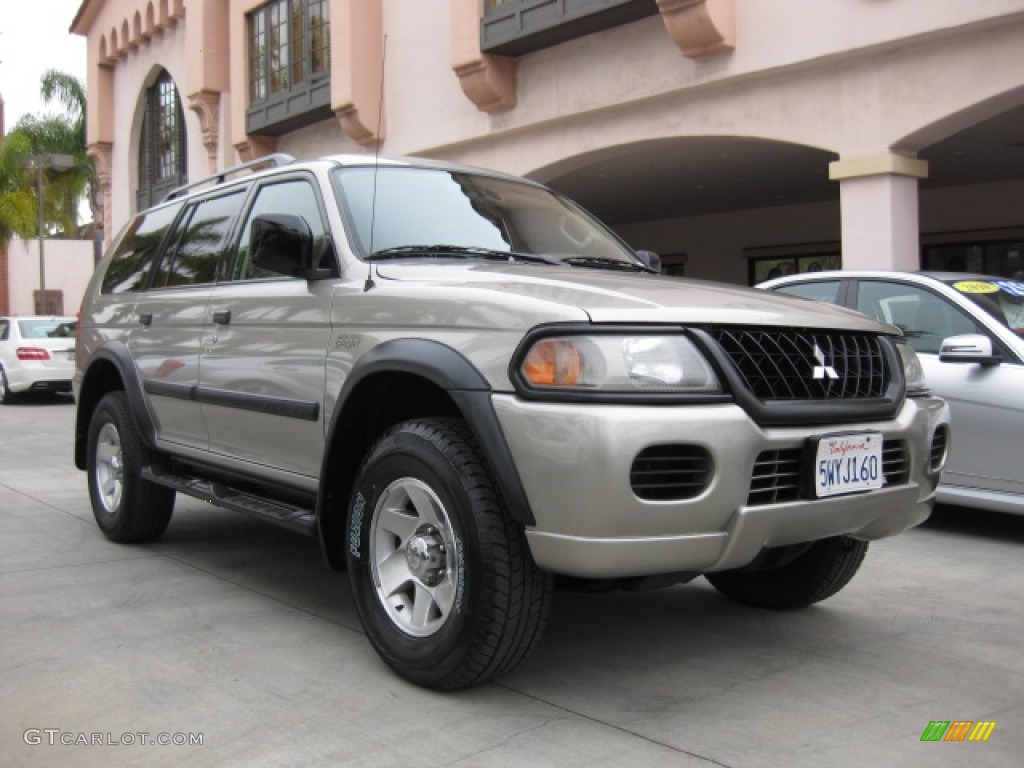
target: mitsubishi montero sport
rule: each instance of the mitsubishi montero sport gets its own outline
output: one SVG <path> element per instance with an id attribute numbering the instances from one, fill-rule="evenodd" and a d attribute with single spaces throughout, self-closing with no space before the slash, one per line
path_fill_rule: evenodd
<path id="1" fill-rule="evenodd" d="M 721 593 L 741 603 L 775 609 L 797 608 L 828 598 L 850 582 L 872 541 L 917 525 L 928 516 L 949 440 L 947 407 L 927 390 L 921 367 L 897 328 L 844 309 L 732 286 L 660 276 L 655 254 L 635 251 L 568 199 L 522 178 L 426 161 L 339 155 L 305 163 L 274 155 L 255 173 L 251 163 L 172 193 L 166 201 L 135 216 L 115 239 L 86 292 L 77 345 L 75 461 L 86 475 L 97 525 L 114 542 L 143 542 L 163 534 L 179 492 L 319 538 L 328 565 L 347 570 L 366 635 L 385 662 L 410 681 L 436 689 L 466 688 L 508 672 L 525 657 L 540 636 L 555 582 L 596 587 L 667 585 L 704 577 Z"/>

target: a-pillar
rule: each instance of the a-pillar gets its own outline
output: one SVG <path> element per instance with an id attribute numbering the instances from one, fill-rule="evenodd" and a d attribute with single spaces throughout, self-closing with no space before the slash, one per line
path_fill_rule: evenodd
<path id="1" fill-rule="evenodd" d="M 928 176 L 927 161 L 894 154 L 884 154 L 878 156 L 834 161 L 829 166 L 830 179 L 840 181 L 842 259 L 843 269 L 889 269 L 914 271 L 920 268 L 918 200 L 918 180 Z"/>

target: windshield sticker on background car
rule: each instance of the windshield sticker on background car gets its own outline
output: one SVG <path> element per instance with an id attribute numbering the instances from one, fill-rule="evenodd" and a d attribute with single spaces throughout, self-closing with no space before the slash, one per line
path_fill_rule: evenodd
<path id="1" fill-rule="evenodd" d="M 953 287 L 957 290 L 963 293 L 994 293 L 999 291 L 999 286 L 989 282 L 979 281 L 962 281 L 954 284 Z"/>

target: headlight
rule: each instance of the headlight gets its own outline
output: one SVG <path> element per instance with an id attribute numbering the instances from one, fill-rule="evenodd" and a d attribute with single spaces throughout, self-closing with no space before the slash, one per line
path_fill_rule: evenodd
<path id="1" fill-rule="evenodd" d="M 916 353 L 906 342 L 897 342 L 896 347 L 899 352 L 903 367 L 907 393 L 911 395 L 927 392 L 928 388 L 924 370 Z"/>
<path id="2" fill-rule="evenodd" d="M 626 393 L 645 392 L 716 394 L 722 391 L 716 375 L 690 340 L 681 336 L 631 335 L 568 335 L 542 338 L 533 344 L 523 359 L 519 371 L 525 383 L 534 388 L 555 391 L 575 390 Z"/>

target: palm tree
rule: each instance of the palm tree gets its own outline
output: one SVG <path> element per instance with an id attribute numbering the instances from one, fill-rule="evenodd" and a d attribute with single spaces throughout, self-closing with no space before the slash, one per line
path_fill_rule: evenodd
<path id="1" fill-rule="evenodd" d="M 0 144 L 0 245 L 5 244 L 13 236 L 32 237 L 37 235 L 39 217 L 35 172 L 28 167 L 32 155 L 65 154 L 74 158 L 74 168 L 64 171 L 44 170 L 43 222 L 47 234 L 68 237 L 77 236 L 78 206 L 87 188 L 95 188 L 92 162 L 85 152 L 85 88 L 75 76 L 55 70 L 48 70 L 41 79 L 41 94 L 46 102 L 58 101 L 65 113 L 55 116 L 42 117 L 28 115 L 20 119 L 13 130 Z"/>
<path id="2" fill-rule="evenodd" d="M 23 163 L 31 151 L 28 140 L 25 136 L 15 133 L 0 141 L 0 247 L 5 246 L 13 236 L 30 237 L 36 233 L 37 223 L 37 198 L 34 186 L 26 183 L 26 175 Z"/>
<path id="3" fill-rule="evenodd" d="M 41 94 L 47 103 L 55 101 L 62 105 L 65 117 L 71 130 L 65 153 L 72 155 L 75 159 L 75 167 L 74 174 L 85 181 L 94 222 L 102 220 L 102 201 L 93 163 L 87 154 L 87 138 L 86 115 L 87 100 L 85 86 L 82 81 L 70 74 L 56 70 L 47 70 L 41 80 Z"/>

